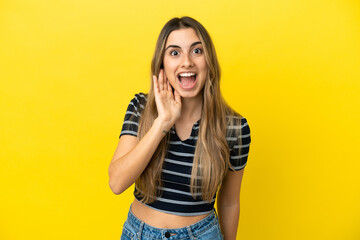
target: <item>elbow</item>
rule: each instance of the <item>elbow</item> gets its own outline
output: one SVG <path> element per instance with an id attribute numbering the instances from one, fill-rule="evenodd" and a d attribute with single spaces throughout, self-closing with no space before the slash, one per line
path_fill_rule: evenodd
<path id="1" fill-rule="evenodd" d="M 128 175 L 125 173 L 121 171 L 119 171 L 115 172 L 113 168 L 110 167 L 109 170 L 109 186 L 112 192 L 116 195 L 118 195 L 122 193 L 127 189 L 129 188 L 131 184 L 130 184 Z"/>
<path id="2" fill-rule="evenodd" d="M 121 181 L 121 177 L 120 179 L 115 177 L 116 176 L 109 171 L 109 186 L 112 192 L 116 195 L 118 195 L 125 191 L 127 188 L 123 187 L 126 185 Z"/>
<path id="3" fill-rule="evenodd" d="M 109 186 L 111 190 L 115 195 L 119 195 L 125 191 L 126 189 L 123 188 L 121 184 L 117 183 L 114 183 L 114 182 L 110 180 L 109 182 Z"/>
<path id="4" fill-rule="evenodd" d="M 113 168 L 111 168 L 111 164 L 108 171 L 109 177 L 109 181 L 108 183 L 111 190 L 115 195 L 120 195 L 123 191 L 127 190 L 122 188 L 124 187 L 121 187 L 125 184 L 122 184 L 121 179 L 120 180 L 114 172 Z"/>

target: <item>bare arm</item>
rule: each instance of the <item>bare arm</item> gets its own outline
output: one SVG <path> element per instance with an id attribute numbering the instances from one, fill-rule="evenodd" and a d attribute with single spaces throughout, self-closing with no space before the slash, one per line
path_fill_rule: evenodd
<path id="1" fill-rule="evenodd" d="M 157 118 L 153 125 L 146 135 L 139 142 L 136 136 L 125 135 L 120 138 L 118 145 L 112 160 L 109 167 L 109 184 L 112 191 L 116 194 L 120 194 L 133 184 L 145 169 L 157 147 L 164 135 L 163 131 L 162 124 Z"/>
<path id="2" fill-rule="evenodd" d="M 219 191 L 217 199 L 217 207 L 219 214 L 220 227 L 224 236 L 224 240 L 236 240 L 237 231 L 239 218 L 240 208 L 240 191 L 241 185 L 244 169 L 238 171 L 228 171 L 224 179 Z"/>
<path id="3" fill-rule="evenodd" d="M 158 113 L 158 118 L 156 118 L 151 128 L 139 142 L 136 136 L 124 135 L 121 137 L 109 167 L 109 184 L 112 191 L 116 194 L 120 194 L 133 184 L 145 169 L 163 137 L 164 137 L 164 130 L 166 133 L 180 116 L 181 106 L 181 100 L 180 95 L 176 92 L 173 94 L 169 83 L 166 78 L 165 74 L 161 71 L 158 79 L 154 75 L 154 87 L 155 97 Z"/>

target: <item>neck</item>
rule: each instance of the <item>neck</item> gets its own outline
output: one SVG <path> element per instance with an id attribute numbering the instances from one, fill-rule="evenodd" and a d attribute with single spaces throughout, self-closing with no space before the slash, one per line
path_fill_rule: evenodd
<path id="1" fill-rule="evenodd" d="M 200 119 L 202 110 L 202 104 L 203 98 L 202 94 L 199 94 L 199 95 L 193 98 L 182 98 L 181 100 L 182 106 L 181 113 L 181 117 L 179 117 L 183 120 L 191 120 L 196 121 Z"/>

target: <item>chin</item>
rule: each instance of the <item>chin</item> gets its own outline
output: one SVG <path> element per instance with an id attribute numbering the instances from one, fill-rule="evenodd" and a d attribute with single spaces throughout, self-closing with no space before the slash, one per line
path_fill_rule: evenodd
<path id="1" fill-rule="evenodd" d="M 179 91 L 180 96 L 183 98 L 192 98 L 197 97 L 201 94 L 202 97 L 202 91 L 193 91 L 189 92 Z"/>

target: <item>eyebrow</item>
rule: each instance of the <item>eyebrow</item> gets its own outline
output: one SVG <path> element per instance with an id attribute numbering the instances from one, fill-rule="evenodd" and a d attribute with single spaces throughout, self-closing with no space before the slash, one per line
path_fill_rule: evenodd
<path id="1" fill-rule="evenodd" d="M 181 47 L 177 45 L 170 45 L 166 47 L 165 50 L 166 52 L 167 49 L 171 47 L 176 48 L 180 48 L 181 50 Z M 195 42 L 191 44 L 190 48 L 198 44 L 202 44 L 202 42 L 200 41 L 196 42 Z"/>

